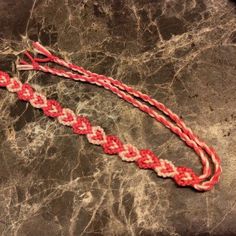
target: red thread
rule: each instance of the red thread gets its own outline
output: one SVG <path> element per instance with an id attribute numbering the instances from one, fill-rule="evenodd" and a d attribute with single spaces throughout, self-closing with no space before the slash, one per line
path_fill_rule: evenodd
<path id="1" fill-rule="evenodd" d="M 12 92 L 17 92 L 33 105 L 38 108 L 42 108 L 46 115 L 57 117 L 60 123 L 72 127 L 75 133 L 81 134 L 85 134 L 89 142 L 103 147 L 105 153 L 110 154 L 118 154 L 123 161 L 135 161 L 140 168 L 156 170 L 157 176 L 173 178 L 178 185 L 183 186 L 191 186 L 196 189 L 202 191 L 210 190 L 218 181 L 222 170 L 220 164 L 220 160 L 213 148 L 209 147 L 194 134 L 184 123 L 180 118 L 163 104 L 157 101 L 149 96 L 126 85 L 121 82 L 109 77 L 91 72 L 81 67 L 65 61 L 55 56 L 37 42 L 32 44 L 36 52 L 45 56 L 47 58 L 34 58 L 27 52 L 24 54 L 30 59 L 31 64 L 25 61 L 20 61 L 20 65 L 16 66 L 20 70 L 36 70 L 45 72 L 71 79 L 95 84 L 111 91 L 120 97 L 149 115 L 164 125 L 181 138 L 187 145 L 193 149 L 200 158 L 203 167 L 203 171 L 202 175 L 198 176 L 194 173 L 192 169 L 184 167 L 176 167 L 169 161 L 160 159 L 150 150 L 139 150 L 130 144 L 123 144 L 115 135 L 106 135 L 103 129 L 99 126 L 93 127 L 87 118 L 76 117 L 72 110 L 61 108 L 58 103 L 50 104 L 50 100 L 46 100 L 45 96 L 34 93 L 33 98 L 25 96 L 28 92 L 21 92 L 21 90 L 25 91 L 25 86 L 16 81 L 12 77 L 11 84 L 7 84 L 7 89 Z M 53 62 L 74 71 L 75 73 L 38 64 L 45 62 Z M 173 123 L 168 120 L 163 116 L 159 115 L 153 108 L 154 107 L 161 111 L 171 119 Z M 0 73 L 0 83 L 2 79 L 3 86 L 8 83 Z M 213 174 L 211 170 L 208 157 L 210 157 L 214 167 Z M 142 102 L 145 102 L 152 106 L 151 108 Z M 18 88 L 14 89 L 15 83 Z M 212 176 L 208 179 L 211 174 Z"/>
<path id="2" fill-rule="evenodd" d="M 10 81 L 10 78 L 8 74 L 4 72 L 0 71 L 0 87 L 7 87 L 5 86 L 9 85 Z"/>
<path id="3" fill-rule="evenodd" d="M 122 160 L 129 162 L 131 162 L 135 161 L 140 158 L 140 154 L 137 148 L 136 148 L 130 144 L 127 144 L 123 145 L 124 150 L 123 151 L 119 153 L 119 157 L 120 156 Z"/>
<path id="4" fill-rule="evenodd" d="M 136 162 L 139 167 L 139 168 L 148 169 L 153 169 L 159 166 L 160 166 L 160 162 L 159 159 L 152 151 L 148 150 L 140 150 L 140 154 L 141 156 Z"/>
<path id="5" fill-rule="evenodd" d="M 184 167 L 178 167 L 177 169 L 177 173 L 174 177 L 175 180 L 178 185 L 183 186 L 194 186 L 194 185 L 199 183 L 200 181 L 200 179 L 195 174 L 192 170 L 192 169 Z"/>
<path id="6" fill-rule="evenodd" d="M 21 89 L 22 90 L 18 91 L 18 97 L 20 100 L 29 101 L 31 98 L 32 100 L 33 94 L 33 90 L 29 84 L 24 84 Z"/>
<path id="7" fill-rule="evenodd" d="M 109 135 L 107 136 L 106 137 L 106 142 L 103 144 L 102 145 L 105 153 L 110 154 L 110 155 L 113 154 L 117 154 L 123 151 L 124 147 L 123 149 L 123 143 L 115 136 Z"/>
<path id="8" fill-rule="evenodd" d="M 74 113 L 74 112 L 69 109 L 62 109 L 62 113 L 61 116 L 58 117 L 59 120 L 62 124 L 70 126 L 72 124 L 76 123 L 76 117 Z"/>
<path id="9" fill-rule="evenodd" d="M 62 113 L 62 108 L 60 104 L 55 100 L 48 100 L 46 106 L 42 108 L 44 112 L 44 114 L 50 117 L 59 117 Z M 42 101 L 39 101 L 38 104 L 42 103 Z M 37 102 L 36 103 L 37 105 Z"/>
<path id="10" fill-rule="evenodd" d="M 90 122 L 86 117 L 82 116 L 78 116 L 77 119 L 76 123 L 71 127 L 73 127 L 73 131 L 78 134 L 87 134 L 91 133 L 92 130 Z"/>

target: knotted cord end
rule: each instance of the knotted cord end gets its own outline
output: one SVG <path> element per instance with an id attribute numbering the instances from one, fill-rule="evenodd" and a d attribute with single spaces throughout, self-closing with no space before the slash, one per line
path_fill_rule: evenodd
<path id="1" fill-rule="evenodd" d="M 33 42 L 32 45 L 35 52 L 39 54 L 43 55 L 47 58 L 34 58 L 35 61 L 40 62 L 48 62 L 53 61 L 58 57 L 56 57 L 43 46 L 38 42 Z"/>
<path id="2" fill-rule="evenodd" d="M 19 64 L 16 65 L 16 68 L 19 70 L 38 70 L 40 66 L 37 62 L 31 55 L 28 51 L 25 51 L 24 54 L 30 59 L 31 63 L 31 64 L 27 62 L 26 61 L 21 59 L 19 60 Z"/>
<path id="3" fill-rule="evenodd" d="M 32 44 L 35 51 L 36 52 L 45 56 L 49 57 L 49 58 L 53 56 L 47 49 L 38 42 L 33 42 Z"/>

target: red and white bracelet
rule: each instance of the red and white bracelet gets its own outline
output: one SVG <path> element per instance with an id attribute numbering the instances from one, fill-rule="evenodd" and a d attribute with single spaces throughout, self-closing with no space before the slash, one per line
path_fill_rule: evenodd
<path id="1" fill-rule="evenodd" d="M 45 58 L 33 58 L 28 52 L 24 52 L 31 61 L 30 63 L 21 60 L 17 68 L 20 70 L 36 70 L 45 72 L 71 79 L 95 84 L 109 90 L 149 115 L 164 125 L 181 138 L 187 145 L 193 149 L 200 158 L 203 168 L 202 174 L 197 176 L 191 168 L 181 166 L 177 167 L 170 161 L 158 158 L 150 149 L 139 149 L 130 144 L 124 144 L 119 138 L 114 135 L 106 135 L 103 129 L 99 126 L 93 126 L 87 117 L 83 116 L 77 115 L 71 110 L 67 108 L 63 108 L 56 100 L 48 99 L 43 95 L 38 93 L 28 84 L 22 84 L 18 78 L 10 78 L 8 74 L 0 71 L 0 87 L 5 87 L 11 92 L 17 93 L 20 100 L 27 101 L 34 107 L 42 109 L 45 115 L 56 118 L 61 124 L 72 127 L 74 133 L 85 135 L 90 143 L 102 146 L 105 153 L 112 155 L 116 154 L 124 161 L 131 162 L 135 162 L 139 168 L 146 169 L 152 169 L 156 172 L 158 176 L 166 178 L 173 178 L 176 183 L 181 186 L 190 186 L 200 191 L 206 191 L 211 189 L 219 180 L 220 175 L 222 171 L 220 163 L 220 159 L 212 147 L 209 147 L 195 135 L 193 133 L 176 114 L 159 102 L 149 96 L 138 91 L 110 77 L 93 73 L 83 68 L 63 60 L 55 56 L 37 42 L 32 44 L 36 52 L 45 56 Z M 45 62 L 53 62 L 74 71 L 74 72 L 53 68 L 39 64 Z M 140 99 L 161 111 L 171 119 L 175 124 L 166 119 L 165 117 L 160 115 L 150 107 L 136 99 L 135 97 Z M 214 168 L 212 173 L 209 161 L 209 157 Z"/>

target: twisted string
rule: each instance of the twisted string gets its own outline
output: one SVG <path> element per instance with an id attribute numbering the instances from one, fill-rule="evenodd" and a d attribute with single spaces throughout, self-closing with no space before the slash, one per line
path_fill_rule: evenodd
<path id="1" fill-rule="evenodd" d="M 159 102 L 149 96 L 138 91 L 110 77 L 93 73 L 83 68 L 63 60 L 53 55 L 45 48 L 37 42 L 32 44 L 36 52 L 45 56 L 45 58 L 34 58 L 27 52 L 25 52 L 26 56 L 31 60 L 31 64 L 25 61 L 21 60 L 19 65 L 16 67 L 20 70 L 36 70 L 46 72 L 67 78 L 95 84 L 111 91 L 141 110 L 145 112 L 160 122 L 181 138 L 187 145 L 194 149 L 194 150 L 200 158 L 203 166 L 203 174 L 197 177 L 197 179 L 193 171 L 188 168 L 181 167 L 181 171 L 183 172 L 185 177 L 182 176 L 181 181 L 185 178 L 187 173 L 191 172 L 190 176 L 194 176 L 194 181 L 189 184 L 198 190 L 209 190 L 218 182 L 221 171 L 220 160 L 213 148 L 208 146 L 195 135 L 193 133 L 176 114 Z M 39 62 L 53 62 L 80 74 L 76 74 L 71 72 L 40 65 Z M 160 115 L 148 106 L 140 102 L 133 97 L 137 97 L 155 107 L 161 111 L 166 115 L 170 117 L 170 119 L 176 123 L 176 125 L 170 122 L 164 117 Z M 204 151 L 209 155 L 214 166 L 214 172 L 210 180 L 207 180 L 211 173 L 209 161 Z M 172 176 L 167 176 L 170 177 L 176 176 L 178 171 L 174 173 L 172 169 Z M 167 161 L 160 160 L 166 165 Z M 174 178 L 178 184 L 179 180 L 174 177 Z M 174 170 L 179 170 L 180 166 Z"/>

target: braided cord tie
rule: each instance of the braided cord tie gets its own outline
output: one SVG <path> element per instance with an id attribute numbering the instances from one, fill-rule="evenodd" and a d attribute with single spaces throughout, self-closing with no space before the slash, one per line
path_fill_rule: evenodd
<path id="1" fill-rule="evenodd" d="M 19 99 L 30 102 L 32 106 L 42 109 L 45 115 L 56 118 L 61 124 L 72 127 L 75 133 L 85 135 L 90 143 L 102 146 L 105 153 L 112 155 L 116 154 L 124 161 L 131 162 L 135 162 L 139 168 L 146 169 L 152 169 L 156 172 L 158 176 L 166 178 L 166 177 L 173 178 L 176 183 L 181 186 L 190 186 L 200 191 L 205 191 L 209 190 L 219 181 L 219 177 L 222 171 L 220 164 L 220 160 L 213 148 L 208 146 L 195 135 L 184 123 L 180 118 L 163 104 L 153 99 L 149 96 L 138 91 L 110 77 L 93 73 L 83 68 L 63 60 L 55 56 L 37 42 L 32 44 L 36 52 L 45 56 L 45 58 L 33 58 L 28 52 L 24 52 L 31 61 L 31 63 L 21 60 L 17 68 L 20 70 L 36 70 L 45 72 L 73 80 L 92 83 L 109 90 L 149 115 L 168 128 L 182 139 L 187 145 L 193 149 L 200 158 L 203 168 L 202 175 L 197 176 L 191 168 L 181 166 L 177 167 L 171 162 L 167 160 L 161 159 L 150 150 L 146 149 L 139 150 L 131 144 L 123 144 L 121 140 L 114 135 L 106 135 L 103 129 L 99 126 L 93 126 L 87 117 L 83 116 L 78 116 L 71 110 L 67 108 L 62 108 L 60 104 L 56 101 L 51 99 L 47 100 L 46 97 L 38 93 L 28 84 L 23 84 L 16 78 L 10 78 L 8 74 L 0 71 L 0 87 L 5 87 L 11 92 L 16 92 Z M 70 69 L 74 72 L 53 68 L 39 64 L 39 63 L 52 62 Z M 175 124 L 172 123 L 163 116 L 158 114 L 155 110 L 134 98 L 136 97 L 140 99 L 161 111 L 171 119 Z M 214 166 L 214 171 L 212 174 L 208 157 L 210 157 L 211 161 Z"/>

